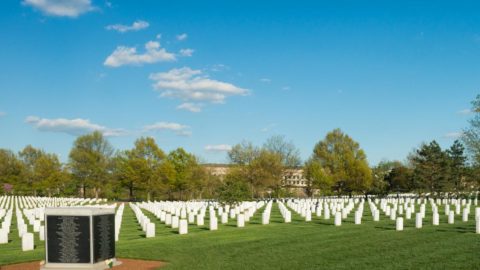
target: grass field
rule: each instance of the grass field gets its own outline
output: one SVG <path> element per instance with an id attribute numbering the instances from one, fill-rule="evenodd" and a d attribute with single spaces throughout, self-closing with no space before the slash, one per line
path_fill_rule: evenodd
<path id="1" fill-rule="evenodd" d="M 260 225 L 262 208 L 244 228 L 236 228 L 234 221 L 226 225 L 219 224 L 219 231 L 208 231 L 208 219 L 205 227 L 189 226 L 189 235 L 179 235 L 173 230 L 162 224 L 151 215 L 144 211 L 152 220 L 156 220 L 156 237 L 147 239 L 135 219 L 133 211 L 126 204 L 120 239 L 117 243 L 117 256 L 122 257 L 164 261 L 168 263 L 166 269 L 480 269 L 480 235 L 475 234 L 475 223 L 471 214 L 469 222 L 461 222 L 461 216 L 456 216 L 456 224 L 448 225 L 446 215 L 440 215 L 441 226 L 431 226 L 431 212 L 427 212 L 423 229 L 415 229 L 414 219 L 404 221 L 405 230 L 401 232 L 395 231 L 395 222 L 382 215 L 380 222 L 373 222 L 370 216 L 370 211 L 366 203 L 362 225 L 353 225 L 353 214 L 338 227 L 333 226 L 333 218 L 327 221 L 314 216 L 312 222 L 306 222 L 298 215 L 292 212 L 292 224 L 283 224 L 277 204 L 272 207 L 271 225 Z M 14 217 L 12 224 L 11 243 L 7 245 L 0 245 L 0 265 L 43 259 L 44 250 L 43 243 L 36 238 L 36 250 L 31 252 L 21 252 Z M 443 208 L 439 208 L 439 213 L 443 213 Z"/>

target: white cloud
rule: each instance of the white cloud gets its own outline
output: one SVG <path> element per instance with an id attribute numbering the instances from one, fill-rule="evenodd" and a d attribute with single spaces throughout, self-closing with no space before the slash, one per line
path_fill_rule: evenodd
<path id="1" fill-rule="evenodd" d="M 247 95 L 249 90 L 238 87 L 233 84 L 211 79 L 204 75 L 202 75 L 202 70 L 193 70 L 187 67 L 177 69 L 173 69 L 167 72 L 162 72 L 149 75 L 151 80 L 155 81 L 153 87 L 160 92 L 160 96 L 163 97 L 177 98 L 186 101 L 208 101 L 214 103 L 223 103 L 228 96 L 241 95 Z"/>
<path id="2" fill-rule="evenodd" d="M 271 81 L 271 79 L 267 78 L 261 78 L 260 81 L 264 83 L 270 83 Z"/>
<path id="3" fill-rule="evenodd" d="M 181 34 L 180 34 L 176 36 L 177 40 L 182 41 L 187 39 L 188 35 L 185 33 Z"/>
<path id="4" fill-rule="evenodd" d="M 204 149 L 207 151 L 212 152 L 227 152 L 231 150 L 233 146 L 225 144 L 220 144 L 218 145 L 206 145 Z"/>
<path id="5" fill-rule="evenodd" d="M 34 126 L 38 130 L 44 132 L 56 132 L 65 133 L 76 136 L 82 135 L 88 133 L 95 131 L 100 131 L 106 136 L 118 136 L 127 135 L 126 131 L 122 129 L 112 129 L 107 127 L 92 123 L 87 119 L 83 119 L 79 118 L 75 119 L 67 119 L 63 118 L 51 119 L 42 118 L 35 116 L 28 116 L 25 121 L 30 124 Z"/>
<path id="6" fill-rule="evenodd" d="M 176 108 L 181 110 L 185 110 L 196 113 L 199 112 L 201 112 L 202 108 L 202 104 L 186 102 L 187 103 L 183 103 L 176 107 Z"/>
<path id="7" fill-rule="evenodd" d="M 459 111 L 456 113 L 463 115 L 468 115 L 473 113 L 474 112 L 470 109 L 464 109 Z"/>
<path id="8" fill-rule="evenodd" d="M 1 111 L 0 112 L 0 117 L 2 117 L 6 115 L 6 113 Z"/>
<path id="9" fill-rule="evenodd" d="M 108 30 L 113 30 L 118 32 L 123 33 L 131 31 L 138 31 L 149 27 L 149 23 L 145 21 L 140 20 L 136 20 L 132 25 L 125 25 L 119 24 L 109 25 L 105 27 Z"/>
<path id="10" fill-rule="evenodd" d="M 105 66 L 115 67 L 119 67 L 125 65 L 139 65 L 147 63 L 152 63 L 170 61 L 175 61 L 176 59 L 175 54 L 167 52 L 164 48 L 161 48 L 160 43 L 156 41 L 150 41 L 145 44 L 146 51 L 142 54 L 138 54 L 135 47 L 130 47 L 118 46 L 114 52 L 109 56 L 108 56 L 104 62 Z"/>
<path id="11" fill-rule="evenodd" d="M 91 11 L 95 9 L 91 4 L 91 0 L 23 0 L 22 4 L 38 9 L 44 13 L 44 14 L 52 16 L 69 17 L 75 18 L 84 13 Z"/>
<path id="12" fill-rule="evenodd" d="M 460 138 L 463 134 L 462 132 L 451 132 L 446 134 L 442 137 L 446 138 L 451 139 L 456 139 Z"/>
<path id="13" fill-rule="evenodd" d="M 190 57 L 193 55 L 194 50 L 192 49 L 186 48 L 188 49 L 181 49 L 179 53 L 180 53 L 181 56 Z"/>
<path id="14" fill-rule="evenodd" d="M 161 39 L 162 35 L 161 33 L 160 33 L 156 35 L 156 39 Z"/>
<path id="15" fill-rule="evenodd" d="M 289 91 L 291 89 L 290 86 L 283 86 L 282 89 L 284 91 Z"/>
<path id="16" fill-rule="evenodd" d="M 192 134 L 189 126 L 171 122 L 158 122 L 151 125 L 144 126 L 143 131 L 144 129 L 144 132 L 154 131 L 158 131 L 167 130 L 175 132 L 175 134 L 182 136 L 189 136 Z"/>

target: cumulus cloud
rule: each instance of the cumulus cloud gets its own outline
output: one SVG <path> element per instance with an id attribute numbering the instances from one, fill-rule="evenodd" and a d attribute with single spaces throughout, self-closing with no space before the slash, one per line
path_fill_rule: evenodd
<path id="1" fill-rule="evenodd" d="M 141 54 L 137 53 L 136 47 L 132 47 L 118 46 L 112 54 L 105 59 L 104 64 L 106 66 L 115 67 L 119 67 L 125 65 L 138 65 L 154 63 L 158 62 L 175 61 L 176 59 L 175 54 L 167 52 L 164 48 L 163 49 L 158 41 L 150 41 L 145 44 L 145 53 Z"/>
<path id="2" fill-rule="evenodd" d="M 53 16 L 66 17 L 70 17 L 74 18 L 84 13 L 94 10 L 94 8 L 91 3 L 91 0 L 24 0 L 21 4 L 35 8 L 47 15 Z"/>
<path id="3" fill-rule="evenodd" d="M 188 35 L 185 33 L 181 33 L 183 34 L 180 34 L 176 36 L 177 40 L 182 41 L 187 39 Z"/>
<path id="4" fill-rule="evenodd" d="M 62 118 L 52 119 L 42 118 L 35 116 L 30 116 L 26 118 L 25 122 L 32 125 L 38 130 L 44 132 L 55 132 L 66 133 L 75 136 L 81 135 L 95 131 L 100 131 L 103 135 L 108 136 L 120 136 L 128 134 L 124 129 L 112 129 L 107 127 L 92 123 L 87 119 L 83 119 L 79 118 L 75 119 L 68 119 Z"/>
<path id="5" fill-rule="evenodd" d="M 108 30 L 113 30 L 118 32 L 123 33 L 131 31 L 138 31 L 149 27 L 149 23 L 145 21 L 140 20 L 136 20 L 132 25 L 125 25 L 119 24 L 109 25 L 105 27 Z"/>
<path id="6" fill-rule="evenodd" d="M 442 137 L 446 138 L 451 139 L 456 139 L 460 138 L 463 134 L 463 132 L 451 132 L 446 134 Z"/>
<path id="7" fill-rule="evenodd" d="M 193 70 L 187 67 L 177 69 L 175 68 L 167 72 L 163 72 L 152 74 L 150 75 L 150 79 L 154 81 L 153 87 L 160 92 L 161 97 L 177 98 L 186 101 L 208 101 L 214 103 L 223 103 L 228 96 L 241 95 L 247 95 L 249 90 L 235 86 L 233 84 L 211 79 L 204 75 L 203 75 L 201 70 Z"/>
<path id="8" fill-rule="evenodd" d="M 194 50 L 192 49 L 186 48 L 188 49 L 181 49 L 179 53 L 180 53 L 181 56 L 190 57 L 193 55 Z"/>
<path id="9" fill-rule="evenodd" d="M 180 136 L 190 136 L 191 134 L 190 127 L 186 125 L 178 124 L 180 123 L 168 122 L 158 122 L 151 125 L 144 126 L 144 129 L 143 127 L 144 132 L 154 131 L 158 131 L 167 130 L 172 131 L 176 134 Z"/>
<path id="10" fill-rule="evenodd" d="M 227 152 L 231 150 L 233 146 L 225 144 L 220 144 L 218 145 L 206 145 L 204 149 L 207 151 L 212 152 Z"/>
<path id="11" fill-rule="evenodd" d="M 186 102 L 187 103 L 183 103 L 176 107 L 176 108 L 181 110 L 185 110 L 196 113 L 201 112 L 202 108 L 202 104 Z"/>

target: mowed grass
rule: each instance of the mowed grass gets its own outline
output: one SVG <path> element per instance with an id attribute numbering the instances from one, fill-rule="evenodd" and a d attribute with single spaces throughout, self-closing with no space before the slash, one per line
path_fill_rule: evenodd
<path id="1" fill-rule="evenodd" d="M 427 211 L 423 229 L 416 229 L 414 219 L 404 221 L 405 229 L 401 232 L 395 231 L 395 222 L 382 215 L 380 223 L 372 221 L 368 204 L 365 204 L 364 216 L 361 225 L 353 225 L 353 211 L 340 227 L 333 226 L 333 217 L 329 220 L 314 216 L 312 222 L 306 222 L 298 215 L 292 212 L 292 223 L 284 224 L 276 203 L 272 208 L 271 224 L 267 225 L 260 225 L 261 208 L 244 228 L 236 228 L 234 219 L 225 225 L 219 224 L 219 231 L 208 231 L 208 217 L 203 227 L 189 225 L 189 235 L 178 235 L 176 231 L 159 222 L 154 216 L 144 211 L 156 224 L 156 237 L 147 239 L 136 221 L 133 211 L 126 204 L 119 243 L 116 245 L 118 257 L 152 260 L 161 260 L 167 262 L 165 269 L 480 269 L 480 235 L 475 233 L 474 206 L 468 222 L 461 222 L 461 216 L 456 216 L 455 224 L 449 225 L 441 207 L 440 226 L 431 226 L 431 212 Z M 16 227 L 10 235 L 13 239 L 9 245 L 0 245 L 0 264 L 43 259 L 44 253 L 43 242 L 39 243 L 36 237 L 37 250 L 30 252 L 21 252 L 19 239 L 11 236 L 16 233 Z"/>

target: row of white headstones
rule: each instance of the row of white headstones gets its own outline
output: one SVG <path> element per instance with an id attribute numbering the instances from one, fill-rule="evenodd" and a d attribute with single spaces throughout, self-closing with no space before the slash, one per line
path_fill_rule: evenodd
<path id="1" fill-rule="evenodd" d="M 379 205 L 382 212 L 392 220 L 396 220 L 396 229 L 402 232 L 404 225 L 404 218 L 408 220 L 415 214 L 415 228 L 422 228 L 423 223 L 426 213 L 426 205 L 429 204 L 432 210 L 432 224 L 437 227 L 440 223 L 439 206 L 444 206 L 444 212 L 447 217 L 447 224 L 454 224 L 455 219 L 455 215 L 462 215 L 462 222 L 468 222 L 470 214 L 471 205 L 478 205 L 477 199 L 472 200 L 460 199 L 462 200 L 452 199 L 423 199 L 401 198 L 375 199 L 373 200 L 369 198 L 367 201 L 370 207 L 372 217 L 373 221 L 380 221 L 380 211 L 377 206 Z M 361 224 L 364 210 L 364 205 L 365 199 L 337 199 L 320 201 L 298 200 L 292 200 L 287 202 L 288 206 L 303 217 L 308 222 L 312 220 L 312 213 L 319 217 L 323 215 L 324 220 L 329 220 L 332 214 L 334 217 L 334 225 L 341 226 L 342 220 L 346 219 L 352 210 L 358 205 L 354 217 L 354 224 Z M 475 207 L 476 234 L 480 234 L 480 207 Z M 416 206 L 419 205 L 419 212 L 415 213 Z"/>
<path id="2" fill-rule="evenodd" d="M 0 196 L 0 219 L 1 223 L 0 232 L 0 244 L 8 244 L 11 231 L 12 218 L 15 208 L 15 212 L 18 235 L 21 239 L 22 251 L 29 251 L 34 249 L 34 233 L 37 233 L 40 241 L 44 241 L 45 237 L 44 218 L 45 220 L 45 207 L 92 207 L 99 206 L 98 204 L 107 201 L 103 199 L 63 198 L 28 197 L 18 196 Z M 29 225 L 33 227 L 31 232 L 28 231 L 28 226 L 24 218 L 25 217 Z M 108 207 L 115 207 L 114 205 Z"/>
<path id="3" fill-rule="evenodd" d="M 246 222 L 249 222 L 258 209 L 266 205 L 262 215 L 262 224 L 268 224 L 270 220 L 270 214 L 273 202 L 266 202 L 262 201 L 258 202 L 243 202 L 234 207 L 228 205 L 222 206 L 215 202 L 170 202 L 158 202 L 130 203 L 130 206 L 134 212 L 137 220 L 147 238 L 155 237 L 155 224 L 140 210 L 143 209 L 154 215 L 160 222 L 173 229 L 177 229 L 179 234 L 188 234 L 188 224 L 200 226 L 205 226 L 205 218 L 208 210 L 209 222 L 209 229 L 213 231 L 218 229 L 219 220 L 222 225 L 228 223 L 230 219 L 236 219 L 236 223 L 237 227 L 245 227 Z"/>
<path id="4" fill-rule="evenodd" d="M 342 226 L 342 220 L 346 220 L 354 209 L 354 221 L 356 225 L 362 224 L 365 202 L 368 203 L 373 221 L 376 222 L 380 221 L 381 213 L 387 218 L 396 221 L 396 229 L 400 231 L 404 228 L 404 219 L 408 220 L 415 216 L 415 228 L 422 228 L 427 205 L 431 206 L 432 214 L 432 224 L 437 227 L 440 223 L 439 207 L 443 207 L 448 224 L 454 224 L 456 215 L 461 215 L 462 221 L 468 222 L 472 205 L 478 206 L 478 199 L 417 199 L 416 198 L 385 198 L 381 199 L 375 198 L 337 198 L 311 199 L 290 199 L 284 203 L 279 201 L 278 206 L 284 222 L 287 223 L 291 222 L 292 216 L 290 209 L 304 218 L 306 222 L 312 221 L 312 215 L 328 220 L 333 216 L 335 226 Z M 204 226 L 207 209 L 209 216 L 209 230 L 218 230 L 218 219 L 223 224 L 229 223 L 229 219 L 236 219 L 237 227 L 244 227 L 256 211 L 266 205 L 262 215 L 262 224 L 269 224 L 272 201 L 244 202 L 235 207 L 221 205 L 217 203 L 207 202 L 170 202 L 158 202 L 130 203 L 139 224 L 145 233 L 147 238 L 155 237 L 155 224 L 141 211 L 143 209 L 153 214 L 159 221 L 167 226 L 177 230 L 179 234 L 188 234 L 188 225 Z M 480 207 L 475 208 L 476 233 L 480 235 Z"/>

